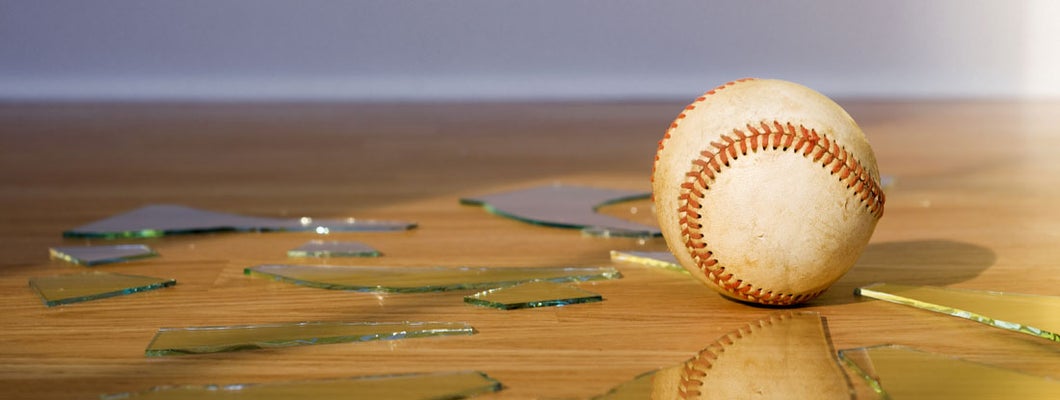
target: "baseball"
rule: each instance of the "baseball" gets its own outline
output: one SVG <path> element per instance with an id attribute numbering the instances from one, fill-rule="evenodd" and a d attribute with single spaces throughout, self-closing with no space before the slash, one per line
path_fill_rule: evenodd
<path id="1" fill-rule="evenodd" d="M 808 301 L 820 295 L 851 268 L 867 244 L 885 207 L 875 155 L 857 124 L 840 106 L 825 96 L 806 87 L 781 80 L 745 79 L 721 85 L 698 98 L 678 115 L 659 143 L 651 179 L 656 216 L 667 245 L 682 266 L 703 282 L 724 295 L 741 301 L 773 305 L 790 305 Z"/>

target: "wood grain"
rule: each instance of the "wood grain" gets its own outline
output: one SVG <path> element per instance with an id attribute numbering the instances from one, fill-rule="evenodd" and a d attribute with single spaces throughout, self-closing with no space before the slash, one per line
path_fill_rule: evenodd
<path id="1" fill-rule="evenodd" d="M 400 295 L 377 295 L 305 288 L 242 275 L 244 267 L 269 262 L 290 262 L 285 251 L 318 236 L 310 233 L 212 234 L 128 241 L 152 245 L 162 257 L 94 269 L 176 278 L 175 288 L 47 309 L 27 285 L 29 277 L 81 271 L 86 268 L 48 259 L 48 246 L 98 244 L 98 240 L 62 239 L 61 231 L 147 204 L 168 203 L 241 214 L 271 217 L 372 218 L 416 220 L 421 227 L 409 232 L 331 234 L 329 239 L 366 241 L 385 256 L 355 261 L 365 265 L 575 266 L 610 265 L 609 250 L 664 251 L 663 240 L 585 238 L 576 231 L 534 226 L 494 216 L 477 207 L 459 205 L 458 198 L 557 182 L 646 191 L 657 139 L 684 104 L 680 102 L 645 103 L 351 104 L 0 104 L 0 370 L 0 398 L 96 398 L 99 394 L 141 390 L 157 385 L 256 382 L 447 370 L 480 370 L 505 383 L 504 391 L 484 398 L 587 398 L 650 370 L 682 362 L 724 334 L 777 311 L 728 301 L 685 275 L 618 263 L 623 279 L 580 284 L 604 296 L 604 302 L 566 307 L 507 311 L 464 305 L 464 292 Z M 877 281 L 1059 295 L 1060 185 L 1060 132 L 1054 122 L 1060 103 L 841 101 L 860 124 L 875 148 L 882 173 L 896 179 L 887 192 L 886 212 L 858 265 L 822 297 L 801 308 L 824 315 L 836 349 L 894 343 L 1060 379 L 1060 344 L 893 304 L 853 297 L 853 288 Z M 241 324 L 304 320 L 400 321 L 419 320 L 468 322 L 480 332 L 473 336 L 314 346 L 185 357 L 145 358 L 144 349 L 158 327 Z"/>

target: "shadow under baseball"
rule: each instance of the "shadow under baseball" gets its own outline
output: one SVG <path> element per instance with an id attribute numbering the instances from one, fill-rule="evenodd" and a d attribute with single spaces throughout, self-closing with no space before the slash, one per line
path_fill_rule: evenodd
<path id="1" fill-rule="evenodd" d="M 856 288 L 879 282 L 914 285 L 944 286 L 968 280 L 977 276 L 996 262 L 996 255 L 991 249 L 970 243 L 939 239 L 877 243 L 867 246 L 857 263 L 849 272 L 820 297 L 806 304 L 813 305 L 843 304 L 860 301 L 853 293 Z"/>

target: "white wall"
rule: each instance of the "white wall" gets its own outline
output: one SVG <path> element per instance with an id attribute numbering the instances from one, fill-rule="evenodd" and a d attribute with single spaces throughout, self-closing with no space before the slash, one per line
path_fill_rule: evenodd
<path id="1" fill-rule="evenodd" d="M 801 82 L 833 96 L 1004 97 L 1060 97 L 1060 3 L 1049 0 L 885 0 L 753 1 L 424 0 L 314 1 L 248 0 L 0 0 L 0 98 L 289 99 L 470 99 L 692 97 L 717 84 L 744 76 L 776 77 Z"/>

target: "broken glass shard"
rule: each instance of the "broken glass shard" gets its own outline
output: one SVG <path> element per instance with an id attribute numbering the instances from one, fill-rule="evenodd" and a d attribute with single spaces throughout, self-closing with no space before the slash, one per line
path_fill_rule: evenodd
<path id="1" fill-rule="evenodd" d="M 967 319 L 998 328 L 1015 331 L 1036 336 L 1050 340 L 1060 342 L 1060 297 L 997 292 L 924 286 L 913 286 L 893 284 L 876 284 L 857 289 L 855 293 L 859 295 Z"/>
<path id="2" fill-rule="evenodd" d="M 668 252 L 621 251 L 612 250 L 610 254 L 612 261 L 635 263 L 647 266 L 660 268 L 686 274 L 690 274 L 687 270 L 682 267 L 672 253 Z"/>
<path id="3" fill-rule="evenodd" d="M 371 267 L 349 266 L 318 266 L 270 264 L 245 268 L 244 274 L 265 277 L 300 285 L 327 289 L 372 292 L 384 292 L 405 293 L 494 288 L 538 280 L 560 282 L 617 279 L 622 276 L 616 269 L 607 267 Z"/>
<path id="4" fill-rule="evenodd" d="M 51 258 L 63 260 L 75 264 L 87 266 L 121 262 L 138 259 L 157 256 L 156 252 L 146 245 L 138 244 L 128 244 L 126 245 L 86 246 L 73 246 L 53 247 L 49 249 Z"/>
<path id="5" fill-rule="evenodd" d="M 289 219 L 244 216 L 196 209 L 178 205 L 150 205 L 129 212 L 87 224 L 64 232 L 65 237 L 84 237 L 109 239 L 137 237 L 157 237 L 167 235 L 234 231 L 239 232 L 300 231 L 309 231 L 324 234 L 334 231 L 385 231 L 406 230 L 416 227 L 414 223 L 398 221 L 385 221 L 353 219 L 316 220 L 308 217 Z"/>
<path id="6" fill-rule="evenodd" d="M 335 399 L 345 398 L 366 399 L 416 400 L 439 399 L 460 399 L 501 390 L 501 383 L 481 372 L 475 371 L 461 371 L 392 375 L 358 376 L 353 378 L 287 382 L 191 386 L 165 386 L 153 388 L 142 392 L 122 393 L 100 396 L 105 400 L 134 399 L 166 399 L 170 400 L 223 398 L 228 399 Z"/>
<path id="7" fill-rule="evenodd" d="M 588 234 L 596 236 L 658 236 L 662 233 L 655 227 L 596 212 L 597 207 L 609 204 L 649 197 L 648 193 L 620 190 L 558 185 L 547 185 L 533 188 L 461 199 L 462 204 L 483 206 L 490 213 L 529 223 L 554 227 L 583 229 Z"/>
<path id="8" fill-rule="evenodd" d="M 854 393 L 833 350 L 822 318 L 815 312 L 787 312 L 773 315 L 749 324 L 721 337 L 690 359 L 678 365 L 643 374 L 596 398 L 603 399 L 652 398 L 747 398 L 749 393 L 761 398 L 808 399 L 850 399 Z M 638 397 L 644 393 L 651 393 L 650 397 Z"/>
<path id="9" fill-rule="evenodd" d="M 512 309 L 557 306 L 603 301 L 602 295 L 583 290 L 570 285 L 546 281 L 533 281 L 513 286 L 493 289 L 471 295 L 464 298 L 465 302 L 471 304 L 508 310 Z"/>
<path id="10" fill-rule="evenodd" d="M 29 278 L 29 284 L 42 298 L 44 303 L 47 307 L 124 295 L 176 285 L 176 280 L 151 277 L 93 271 L 84 273 L 44 277 Z"/>
<path id="11" fill-rule="evenodd" d="M 144 353 L 148 356 L 161 356 L 210 353 L 307 345 L 373 341 L 456 335 L 471 335 L 475 333 L 472 327 L 464 323 L 444 322 L 410 322 L 388 323 L 362 322 L 297 322 L 270 324 L 171 328 L 160 328 Z"/>
<path id="12" fill-rule="evenodd" d="M 1053 399 L 1060 398 L 1060 381 L 988 365 L 975 363 L 948 356 L 923 352 L 900 346 L 886 345 L 873 347 L 841 350 L 838 355 L 884 399 Z"/>
<path id="13" fill-rule="evenodd" d="M 380 252 L 368 245 L 360 242 L 346 241 L 334 241 L 312 240 L 294 249 L 288 250 L 287 255 L 290 257 L 318 257 L 322 258 L 331 257 L 376 257 L 381 255 Z"/>

